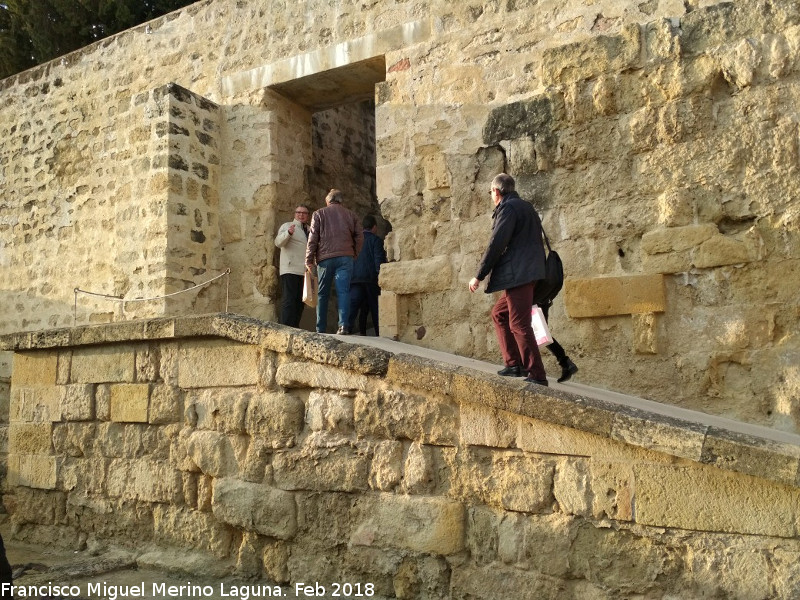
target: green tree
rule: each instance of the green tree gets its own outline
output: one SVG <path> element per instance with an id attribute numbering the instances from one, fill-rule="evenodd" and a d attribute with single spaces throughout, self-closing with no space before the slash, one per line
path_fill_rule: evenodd
<path id="1" fill-rule="evenodd" d="M 190 4 L 196 0 L 0 0 L 0 78 L 7 77 L 17 72 L 42 63 L 149 20 Z"/>

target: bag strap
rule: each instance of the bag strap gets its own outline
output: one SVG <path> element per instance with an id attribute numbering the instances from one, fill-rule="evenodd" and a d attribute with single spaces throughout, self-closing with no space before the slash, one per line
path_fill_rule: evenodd
<path id="1" fill-rule="evenodd" d="M 544 238 L 546 245 L 547 245 L 548 253 L 552 251 L 550 243 L 548 237 L 545 232 L 545 231 L 542 225 L 541 231 L 542 229 L 542 234 Z"/>

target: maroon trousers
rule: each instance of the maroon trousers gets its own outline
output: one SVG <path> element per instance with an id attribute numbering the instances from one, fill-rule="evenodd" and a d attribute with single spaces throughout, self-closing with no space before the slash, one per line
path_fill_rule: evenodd
<path id="1" fill-rule="evenodd" d="M 491 312 L 493 322 L 503 358 L 506 366 L 520 366 L 527 375 L 538 380 L 546 380 L 546 374 L 531 323 L 531 313 L 535 282 L 505 290 L 498 299 Z"/>

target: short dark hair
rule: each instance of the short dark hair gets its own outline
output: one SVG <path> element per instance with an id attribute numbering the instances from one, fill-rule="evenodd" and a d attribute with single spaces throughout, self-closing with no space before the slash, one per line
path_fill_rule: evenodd
<path id="1" fill-rule="evenodd" d="M 377 220 L 372 214 L 364 216 L 362 222 L 363 229 L 370 230 L 377 225 Z"/>
<path id="2" fill-rule="evenodd" d="M 492 187 L 498 190 L 502 196 L 515 191 L 515 181 L 513 177 L 505 173 L 500 173 L 492 180 Z"/>

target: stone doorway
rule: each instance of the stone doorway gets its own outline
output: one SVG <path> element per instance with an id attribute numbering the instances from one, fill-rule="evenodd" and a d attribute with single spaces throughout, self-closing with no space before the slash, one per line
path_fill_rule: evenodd
<path id="1" fill-rule="evenodd" d="M 273 85 L 269 89 L 301 106 L 311 114 L 311 161 L 305 168 L 303 179 L 308 204 L 312 210 L 324 207 L 324 198 L 331 188 L 341 189 L 345 196 L 345 205 L 362 218 L 368 214 L 376 216 L 379 223 L 379 235 L 383 236 L 391 230 L 390 224 L 382 219 L 376 193 L 376 148 L 375 85 L 385 80 L 385 61 L 383 55 Z M 300 327 L 314 330 L 314 312 L 306 309 Z M 335 294 L 330 305 L 329 328 L 337 322 Z"/>

